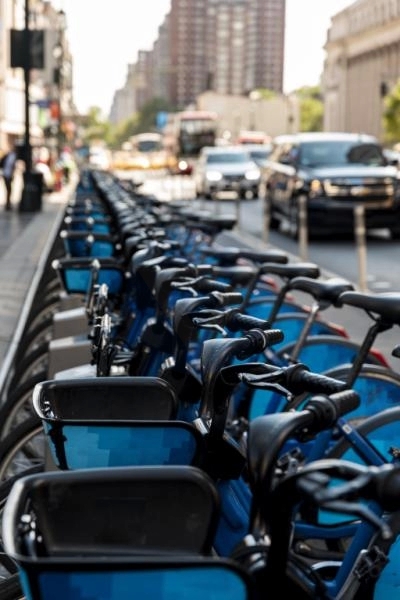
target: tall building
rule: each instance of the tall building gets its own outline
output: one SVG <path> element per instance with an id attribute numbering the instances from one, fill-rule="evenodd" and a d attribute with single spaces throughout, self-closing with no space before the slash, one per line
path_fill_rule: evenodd
<path id="1" fill-rule="evenodd" d="M 242 94 L 244 90 L 246 63 L 246 45 L 248 25 L 247 14 L 248 0 L 208 0 L 207 15 L 207 37 L 206 54 L 208 58 L 208 76 L 207 87 L 202 90 L 209 89 L 224 94 Z"/>
<path id="2" fill-rule="evenodd" d="M 171 105 L 181 109 L 195 103 L 197 96 L 207 90 L 223 94 L 246 95 L 255 88 L 267 88 L 282 94 L 283 84 L 284 45 L 286 0 L 171 0 L 171 8 L 159 29 L 159 35 L 151 51 L 151 70 L 146 70 L 146 96 L 142 92 L 143 80 L 136 90 L 136 104 L 139 109 L 148 96 L 165 98 Z M 138 70 L 144 75 L 142 62 L 143 56 L 140 51 L 138 61 Z"/>
<path id="3" fill-rule="evenodd" d="M 389 0 L 358 0 L 332 18 L 325 46 L 326 54 L 322 78 L 322 86 L 324 97 L 324 128 L 329 131 L 336 130 L 359 131 L 372 134 L 383 140 L 382 118 L 384 109 L 384 96 L 400 78 L 400 2 Z"/>
<path id="4" fill-rule="evenodd" d="M 284 51 L 286 0 L 250 0 L 249 13 L 251 20 L 248 26 L 248 57 L 247 70 L 253 77 L 247 89 L 266 88 L 281 93 L 283 89 Z"/>
<path id="5" fill-rule="evenodd" d="M 205 49 L 205 44 L 207 28 L 207 0 L 172 0 L 169 21 L 169 46 L 168 85 L 168 100 L 178 107 L 183 107 L 189 103 L 193 102 L 196 96 L 207 87 L 208 58 Z M 155 64 L 155 71 L 160 66 Z"/>

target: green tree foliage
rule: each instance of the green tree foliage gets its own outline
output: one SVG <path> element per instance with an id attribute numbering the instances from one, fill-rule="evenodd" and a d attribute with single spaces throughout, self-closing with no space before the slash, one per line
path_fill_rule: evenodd
<path id="1" fill-rule="evenodd" d="M 98 141 L 106 141 L 110 134 L 110 125 L 108 121 L 103 120 L 101 110 L 99 107 L 91 107 L 82 122 L 83 136 L 83 143 L 88 144 Z"/>
<path id="2" fill-rule="evenodd" d="M 267 88 L 259 88 L 250 93 L 256 92 L 259 96 L 259 98 L 264 100 L 268 100 L 275 97 L 277 95 L 275 91 Z"/>
<path id="3" fill-rule="evenodd" d="M 154 98 L 144 105 L 138 114 L 138 120 L 137 129 L 136 133 L 143 133 L 148 132 L 157 131 L 156 120 L 158 112 L 172 112 L 176 110 L 176 108 L 171 106 L 168 102 L 161 98 Z"/>
<path id="4" fill-rule="evenodd" d="M 323 119 L 324 109 L 320 86 L 307 86 L 298 89 L 294 92 L 298 96 L 300 103 L 300 131 L 323 131 Z"/>
<path id="5" fill-rule="evenodd" d="M 141 110 L 134 114 L 124 121 L 114 125 L 107 120 L 103 120 L 100 108 L 96 107 L 91 107 L 87 115 L 82 121 L 83 135 L 83 141 L 87 144 L 100 140 L 106 142 L 109 147 L 113 149 L 117 149 L 132 136 L 140 133 L 156 131 L 156 125 L 157 113 L 161 111 L 171 112 L 176 109 L 170 106 L 163 98 L 154 98 L 144 105 Z"/>
<path id="6" fill-rule="evenodd" d="M 400 79 L 384 98 L 383 127 L 384 139 L 385 143 L 392 144 L 400 141 Z"/>

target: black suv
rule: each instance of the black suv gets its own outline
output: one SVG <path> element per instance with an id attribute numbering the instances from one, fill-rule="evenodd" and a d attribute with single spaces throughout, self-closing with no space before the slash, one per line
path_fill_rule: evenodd
<path id="1" fill-rule="evenodd" d="M 273 141 L 273 148 L 262 174 L 266 200 L 269 204 L 271 217 L 270 224 L 271 228 L 276 228 L 283 222 L 287 223 L 290 234 L 294 237 L 298 237 L 299 221 L 299 197 L 305 195 L 307 202 L 307 218 L 309 234 L 332 233 L 351 233 L 354 229 L 354 206 L 361 202 L 365 208 L 366 228 L 389 228 L 393 237 L 400 237 L 400 188 L 398 178 L 399 171 L 384 155 L 382 147 L 374 136 L 349 133 L 312 132 L 278 136 Z"/>

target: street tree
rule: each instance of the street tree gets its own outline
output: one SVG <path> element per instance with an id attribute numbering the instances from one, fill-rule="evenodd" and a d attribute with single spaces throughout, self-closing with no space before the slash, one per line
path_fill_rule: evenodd
<path id="1" fill-rule="evenodd" d="M 400 139 L 400 79 L 383 98 L 384 105 L 383 118 L 383 129 L 384 141 L 389 144 L 398 142 Z"/>
<path id="2" fill-rule="evenodd" d="M 295 92 L 299 99 L 300 109 L 300 130 L 305 132 L 310 131 L 323 131 L 323 120 L 324 108 L 320 86 L 305 86 L 298 89 Z"/>

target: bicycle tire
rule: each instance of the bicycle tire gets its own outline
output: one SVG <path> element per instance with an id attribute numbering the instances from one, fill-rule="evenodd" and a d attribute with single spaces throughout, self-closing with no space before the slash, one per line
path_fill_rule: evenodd
<path id="1" fill-rule="evenodd" d="M 43 371 L 34 375 L 11 393 L 0 408 L 0 440 L 9 434 L 11 430 L 27 417 L 35 414 L 32 403 L 32 393 L 35 385 L 47 379 L 47 372 Z"/>
<path id="2" fill-rule="evenodd" d="M 61 302 L 60 300 L 50 303 L 46 306 L 40 309 L 38 313 L 35 310 L 35 314 L 31 316 L 27 325 L 25 329 L 26 333 L 28 334 L 37 327 L 37 326 L 48 318 L 53 317 L 56 313 L 60 311 L 61 306 Z"/>
<path id="3" fill-rule="evenodd" d="M 53 333 L 53 315 L 38 325 L 34 330 L 28 333 L 26 331 L 21 337 L 16 354 L 15 361 L 20 360 L 25 354 L 29 352 L 35 347 L 45 340 L 51 340 Z"/>
<path id="4" fill-rule="evenodd" d="M 0 541 L 0 545 L 1 550 L 0 555 L 0 598 L 3 600 L 7 599 L 12 600 L 21 600 L 25 597 L 20 582 L 18 570 L 18 566 L 13 558 L 6 554 L 4 550 L 2 541 Z M 11 477 L 0 484 L 0 513 L 1 517 L 10 492 L 15 482 L 21 478 L 27 476 L 41 472 L 42 468 L 37 466 L 26 470 L 14 477 Z M 1 538 L 2 527 L 0 524 L 0 540 Z"/>
<path id="5" fill-rule="evenodd" d="M 306 339 L 296 359 L 297 361 L 305 363 L 311 371 L 321 373 L 345 364 L 349 364 L 353 362 L 360 350 L 360 344 L 350 339 L 335 335 L 312 335 Z M 296 342 L 291 342 L 280 347 L 277 353 L 283 360 L 285 356 L 291 356 L 292 352 L 295 347 Z M 368 364 L 383 365 L 374 354 L 369 353 L 367 362 Z"/>
<path id="6" fill-rule="evenodd" d="M 9 388 L 13 389 L 28 379 L 28 377 L 40 371 L 47 369 L 49 360 L 49 341 L 45 341 L 33 349 L 18 362 L 15 369 L 9 384 Z"/>
<path id="7" fill-rule="evenodd" d="M 45 438 L 41 420 L 36 415 L 26 420 L 9 432 L 0 442 L 0 482 L 4 481 L 10 477 L 17 476 L 28 468 L 44 466 L 45 458 Z"/>
<path id="8" fill-rule="evenodd" d="M 389 463 L 393 463 L 392 446 L 398 438 L 398 434 L 400 422 L 400 406 L 381 411 L 381 412 L 366 419 L 356 427 L 356 431 L 366 438 L 370 444 L 376 448 L 383 459 Z M 329 450 L 326 455 L 326 458 L 341 459 L 368 465 L 367 461 L 362 458 L 354 449 L 349 441 L 344 438 L 340 438 Z M 341 548 L 344 549 L 348 546 L 349 541 L 345 539 L 337 542 L 341 544 Z M 387 540 L 381 540 L 380 547 L 383 543 L 383 550 L 386 551 L 385 546 L 388 542 Z M 379 582 L 382 576 L 382 573 L 372 588 L 375 590 L 375 586 L 379 586 Z M 400 526 L 398 513 L 397 515 L 397 533 L 399 533 Z M 371 597 L 378 597 L 373 593 L 371 587 Z M 387 589 L 385 595 L 381 597 L 387 597 Z M 365 598 L 362 594 L 359 598 Z M 397 539 L 395 534 L 393 539 Z M 374 545 L 377 546 L 376 540 Z"/>
<path id="9" fill-rule="evenodd" d="M 18 573 L 15 573 L 6 578 L 0 580 L 0 596 L 1 600 L 25 600 L 26 597 L 22 589 L 20 579 Z"/>

